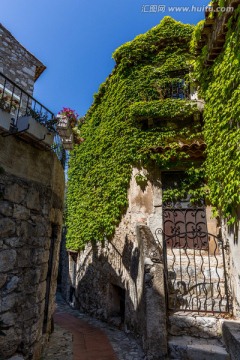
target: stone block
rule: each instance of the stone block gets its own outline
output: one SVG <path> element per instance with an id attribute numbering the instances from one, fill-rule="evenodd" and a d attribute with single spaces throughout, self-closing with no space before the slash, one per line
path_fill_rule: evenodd
<path id="1" fill-rule="evenodd" d="M 12 216 L 13 212 L 13 209 L 12 204 L 7 201 L 0 201 L 0 214 L 1 214 L 8 217 Z"/>
<path id="2" fill-rule="evenodd" d="M 4 197 L 4 199 L 15 203 L 21 203 L 24 199 L 26 194 L 26 190 L 22 187 L 19 185 L 15 183 L 10 185 L 5 188 Z"/>
<path id="3" fill-rule="evenodd" d="M 8 359 L 9 360 L 24 360 L 24 357 L 22 355 L 18 354 L 15 355 Z"/>
<path id="4" fill-rule="evenodd" d="M 24 219 L 21 223 L 20 227 L 18 228 L 17 235 L 22 237 L 25 238 L 25 243 L 29 245 L 35 246 L 40 245 L 37 247 L 42 247 L 42 242 L 38 241 L 35 240 L 38 238 L 42 238 L 46 236 L 47 234 L 47 228 L 45 224 L 45 223 L 46 222 L 42 223 L 35 224 L 29 221 L 24 221 Z"/>
<path id="5" fill-rule="evenodd" d="M 17 276 L 13 276 L 8 282 L 6 286 L 6 290 L 4 290 L 8 293 L 9 293 L 17 289 L 19 281 L 19 277 Z"/>
<path id="6" fill-rule="evenodd" d="M 4 331 L 6 335 L 7 336 L 0 336 L 0 359 L 7 359 L 7 358 L 12 356 L 16 353 L 18 346 L 20 342 L 20 338 L 15 329 L 11 327 L 10 329 Z"/>
<path id="7" fill-rule="evenodd" d="M 1 315 L 1 321 L 3 321 L 3 323 L 7 326 L 14 326 L 16 321 L 16 314 L 12 312 L 5 312 L 5 313 Z"/>
<path id="8" fill-rule="evenodd" d="M 169 333 L 172 335 L 189 335 L 195 337 L 200 337 L 208 339 L 211 338 L 218 338 L 221 333 L 221 324 L 222 326 L 221 320 L 216 318 L 212 316 L 194 316 L 190 314 L 187 314 L 183 312 L 179 312 L 169 316 Z"/>
<path id="9" fill-rule="evenodd" d="M 0 220 L 0 236 L 1 238 L 13 236 L 15 233 L 15 222 L 12 220 L 8 218 L 3 218 L 1 219 Z"/>
<path id="10" fill-rule="evenodd" d="M 22 67 L 24 68 L 22 69 L 24 73 L 28 74 L 29 76 L 34 77 L 35 75 L 34 70 L 30 68 L 28 68 L 25 66 L 26 67 Z"/>
<path id="11" fill-rule="evenodd" d="M 16 257 L 17 255 L 15 250 L 11 249 L 12 250 L 5 250 L 0 252 L 0 272 L 6 272 L 13 269 L 15 267 Z"/>
<path id="12" fill-rule="evenodd" d="M 29 219 L 30 213 L 30 211 L 23 206 L 22 205 L 14 204 L 13 217 L 14 218 L 18 220 L 25 220 Z"/>
<path id="13" fill-rule="evenodd" d="M 40 249 L 32 249 L 32 262 L 37 265 L 39 265 L 47 263 L 49 259 L 49 252 L 48 250 Z"/>
<path id="14" fill-rule="evenodd" d="M 35 210 L 39 211 L 41 207 L 40 206 L 40 201 L 39 192 L 37 190 L 33 189 L 31 189 L 28 193 L 26 199 L 26 204 L 28 209 Z"/>
<path id="15" fill-rule="evenodd" d="M 13 309 L 16 306 L 18 301 L 19 301 L 19 295 L 16 293 L 12 293 L 5 296 L 2 296 L 0 300 L 0 306 L 1 312 L 5 312 L 11 310 L 9 309 Z"/>
<path id="16" fill-rule="evenodd" d="M 22 311 L 21 315 L 21 319 L 27 326 L 28 327 L 30 323 L 31 323 L 35 322 L 38 317 L 39 312 L 39 308 L 38 305 L 33 305 L 35 306 L 29 307 L 26 310 Z M 31 322 L 29 321 L 32 320 Z"/>
<path id="17" fill-rule="evenodd" d="M 29 286 L 33 286 L 39 283 L 43 272 L 45 273 L 44 269 L 35 268 L 33 269 L 26 269 L 28 270 L 24 272 L 23 277 L 23 289 L 24 291 L 24 287 Z"/>
<path id="18" fill-rule="evenodd" d="M 47 234 L 47 227 L 45 223 L 46 222 L 41 222 L 37 224 L 35 228 L 35 236 L 38 237 L 45 237 Z"/>
<path id="19" fill-rule="evenodd" d="M 8 247 L 15 248 L 22 247 L 24 243 L 24 239 L 19 237 L 14 237 L 12 238 L 8 238 L 4 240 L 5 245 L 10 246 Z"/>
<path id="20" fill-rule="evenodd" d="M 18 251 L 17 249 L 17 266 L 20 267 L 25 267 L 30 268 L 32 265 L 32 256 L 31 249 L 24 249 L 24 251 L 23 252 L 20 248 Z"/>
<path id="21" fill-rule="evenodd" d="M 5 285 L 7 278 L 7 274 L 0 274 L 0 289 Z"/>

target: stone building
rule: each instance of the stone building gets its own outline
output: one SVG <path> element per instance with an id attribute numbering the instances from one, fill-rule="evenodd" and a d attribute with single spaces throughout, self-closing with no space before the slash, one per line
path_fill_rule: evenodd
<path id="1" fill-rule="evenodd" d="M 4 26 L 0 25 L 0 327 L 5 336 L 0 335 L 0 359 L 40 359 L 42 349 L 52 328 L 52 316 L 54 309 L 54 303 L 58 265 L 58 257 L 61 232 L 64 191 L 64 171 L 61 163 L 51 147 L 56 136 L 54 128 L 49 120 L 54 118 L 54 114 L 47 109 L 32 97 L 34 82 L 46 67 L 19 43 Z"/>
<path id="2" fill-rule="evenodd" d="M 128 206 L 115 230 L 114 235 L 110 240 L 88 242 L 80 252 L 68 247 L 66 253 L 62 248 L 62 291 L 66 300 L 73 306 L 85 311 L 96 317 L 109 322 L 127 331 L 132 331 L 141 341 L 148 359 L 213 359 L 229 359 L 228 351 L 235 360 L 240 358 L 239 345 L 236 340 L 236 332 L 240 324 L 223 321 L 225 317 L 239 316 L 239 267 L 238 263 L 239 235 L 231 228 L 227 228 L 225 222 L 222 228 L 221 220 L 212 218 L 211 205 L 203 203 L 192 207 L 188 196 L 177 203 L 164 202 L 164 193 L 169 189 L 177 189 L 185 178 L 186 162 L 182 165 L 172 166 L 171 170 L 162 170 L 157 166 L 133 168 L 128 191 Z M 177 151 L 188 154 L 188 161 L 198 164 L 204 160 L 206 145 L 201 137 L 194 140 L 180 136 Z M 186 119 L 182 118 L 182 122 L 188 122 L 189 128 L 194 124 L 202 124 L 202 110 L 204 103 L 198 100 L 195 92 L 192 88 L 187 98 L 190 103 L 197 105 L 196 113 Z M 204 41 L 200 41 L 200 46 L 212 44 L 211 35 L 215 36 L 223 17 L 215 18 L 210 21 L 214 29 Z M 138 121 L 143 122 L 142 130 L 149 129 L 161 119 L 149 116 L 149 111 L 146 116 L 139 116 Z M 169 97 L 178 102 L 186 99 L 180 86 L 175 93 L 171 87 Z M 167 117 L 167 124 L 180 132 L 179 115 Z M 159 144 L 151 150 L 155 153 L 163 153 L 169 149 L 166 145 Z M 211 56 L 217 56 L 216 48 L 221 51 L 224 41 L 220 46 L 214 47 Z M 225 341 L 225 346 L 221 339 L 222 333 Z M 234 10 L 239 2 L 234 1 Z M 185 42 L 181 37 L 180 47 Z M 175 72 L 174 77 L 183 76 Z M 224 19 L 226 25 L 229 14 Z M 207 21 L 205 27 L 204 34 L 208 25 Z M 164 59 L 159 57 L 164 64 Z M 144 61 L 148 64 L 145 56 Z"/>
<path id="3" fill-rule="evenodd" d="M 11 79 L 24 90 L 28 92 L 31 96 L 33 93 L 34 83 L 39 77 L 46 68 L 39 60 L 20 44 L 6 28 L 1 24 L 0 25 L 0 72 L 7 76 L 7 77 Z"/>

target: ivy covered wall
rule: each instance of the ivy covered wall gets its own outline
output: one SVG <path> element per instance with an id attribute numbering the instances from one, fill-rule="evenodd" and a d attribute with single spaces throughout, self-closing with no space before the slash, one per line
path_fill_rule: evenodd
<path id="1" fill-rule="evenodd" d="M 240 5 L 228 22 L 228 30 L 225 43 L 223 50 L 210 67 L 206 67 L 205 61 L 207 54 L 207 47 L 205 46 L 202 51 L 196 62 L 195 71 L 195 76 L 201 87 L 201 94 L 205 100 L 204 117 L 204 138 L 207 145 L 207 157 L 205 165 L 205 170 L 208 187 L 207 195 L 210 201 L 217 209 L 219 214 L 228 219 L 230 223 L 236 221 L 236 211 L 240 202 L 240 98 L 240 17 Z M 196 30 L 196 33 L 199 37 L 199 30 L 203 26 L 202 22 Z"/>
<path id="2" fill-rule="evenodd" d="M 67 248 L 76 250 L 81 249 L 86 242 L 103 239 L 112 236 L 127 206 L 127 193 L 133 166 L 145 166 L 152 162 L 157 163 L 161 169 L 168 169 L 176 165 L 178 161 L 183 161 L 186 155 L 179 151 L 178 139 L 183 138 L 199 139 L 200 124 L 196 121 L 189 127 L 189 122 L 198 111 L 195 103 L 184 99 L 165 99 L 168 86 L 173 82 L 183 82 L 180 73 L 188 71 L 192 58 L 189 49 L 189 45 L 193 30 L 192 26 L 183 24 L 166 16 L 159 24 L 145 34 L 137 36 L 134 40 L 118 48 L 113 55 L 116 65 L 112 73 L 100 87 L 93 104 L 80 127 L 80 133 L 84 141 L 72 151 L 69 167 L 69 173 L 67 203 Z M 170 145 L 167 151 L 160 154 L 151 151 L 154 147 Z M 166 119 L 175 119 L 176 126 L 168 126 Z M 151 123 L 150 127 L 145 125 Z"/>

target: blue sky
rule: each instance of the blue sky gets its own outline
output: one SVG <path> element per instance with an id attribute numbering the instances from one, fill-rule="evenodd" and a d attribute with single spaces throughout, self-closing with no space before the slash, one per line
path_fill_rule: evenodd
<path id="1" fill-rule="evenodd" d="M 81 116 L 85 114 L 93 100 L 93 95 L 114 67 L 114 62 L 111 57 L 114 50 L 122 44 L 133 39 L 137 35 L 145 32 L 157 24 L 165 15 L 169 15 L 176 19 L 185 23 L 195 24 L 205 16 L 200 7 L 208 5 L 208 1 L 196 0 L 87 0 L 1 0 L 1 10 L 0 21 L 23 45 L 46 65 L 47 69 L 36 82 L 34 96 L 56 114 L 63 107 L 70 107 L 76 110 Z M 168 6 L 192 6 L 197 10 L 187 12 L 181 11 L 168 12 Z M 152 4 L 156 10 L 156 6 L 165 5 L 165 12 L 153 12 Z"/>

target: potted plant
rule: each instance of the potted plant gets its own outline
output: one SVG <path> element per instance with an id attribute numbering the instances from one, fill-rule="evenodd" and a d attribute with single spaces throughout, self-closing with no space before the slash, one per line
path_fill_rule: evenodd
<path id="1" fill-rule="evenodd" d="M 57 118 L 58 122 L 57 123 L 57 130 L 60 136 L 63 137 L 70 137 L 71 133 L 71 129 L 75 127 L 77 123 L 78 115 L 75 110 L 69 109 L 71 108 L 65 108 L 65 107 L 58 113 Z"/>
<path id="2" fill-rule="evenodd" d="M 62 139 L 63 146 L 65 150 L 69 150 L 73 149 L 74 141 L 74 131 L 76 128 L 77 123 L 78 119 L 78 115 L 75 110 L 73 110 L 69 108 L 64 107 L 58 114 L 57 117 L 57 130 L 59 134 Z"/>

